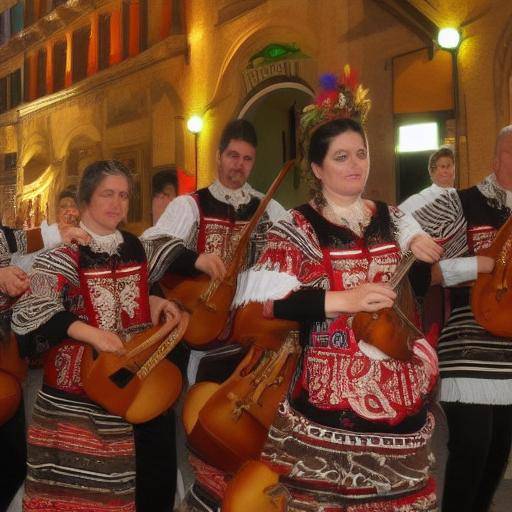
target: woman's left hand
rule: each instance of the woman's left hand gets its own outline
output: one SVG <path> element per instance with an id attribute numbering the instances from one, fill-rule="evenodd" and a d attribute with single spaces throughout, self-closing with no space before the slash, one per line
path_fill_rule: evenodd
<path id="1" fill-rule="evenodd" d="M 154 295 L 150 295 L 149 300 L 150 310 L 152 323 L 156 326 L 163 322 L 172 321 L 175 325 L 181 320 L 182 311 L 180 307 L 174 302 Z"/>
<path id="2" fill-rule="evenodd" d="M 442 247 L 431 237 L 425 233 L 421 233 L 414 236 L 411 241 L 409 247 L 412 252 L 417 259 L 429 263 L 435 263 L 441 258 L 443 251 Z"/>

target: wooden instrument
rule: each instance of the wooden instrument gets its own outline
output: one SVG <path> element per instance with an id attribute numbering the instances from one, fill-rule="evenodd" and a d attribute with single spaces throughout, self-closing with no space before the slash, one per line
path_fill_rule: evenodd
<path id="1" fill-rule="evenodd" d="M 267 349 L 257 345 L 252 346 L 233 374 L 222 384 L 207 382 L 199 383 L 192 387 L 186 397 L 183 410 L 183 421 L 189 445 L 198 456 L 208 463 L 225 471 L 234 472 L 246 461 L 259 456 L 278 407 L 288 389 L 300 352 L 297 332 L 291 332 L 277 350 Z"/>
<path id="2" fill-rule="evenodd" d="M 125 343 L 126 352 L 123 356 L 102 351 L 95 359 L 92 347 L 87 347 L 82 360 L 81 369 L 84 389 L 90 398 L 111 413 L 124 417 L 129 423 L 141 423 L 151 420 L 169 408 L 180 395 L 182 387 L 182 376 L 180 370 L 165 357 L 180 341 L 188 325 L 189 317 L 188 313 L 183 313 L 176 327 L 175 321 L 168 321 L 162 325 L 151 328 L 135 336 Z"/>
<path id="3" fill-rule="evenodd" d="M 407 281 L 397 293 L 397 299 L 392 308 L 384 308 L 376 312 L 359 312 L 353 317 L 351 326 L 357 341 L 362 340 L 376 347 L 389 356 L 397 360 L 406 361 L 412 356 L 412 344 L 415 339 L 424 336 L 409 318 L 414 318 L 414 303 L 409 285 Z M 389 282 L 393 289 L 397 289 L 415 260 L 413 253 L 408 253 L 401 261 Z"/>
<path id="4" fill-rule="evenodd" d="M 480 273 L 473 287 L 471 295 L 471 306 L 476 321 L 486 330 L 497 336 L 512 337 L 512 318 L 511 313 L 512 309 L 512 266 L 510 262 L 512 254 L 512 217 L 510 217 L 497 233 L 496 237 L 490 247 L 478 254 L 495 258 L 495 265 L 492 273 Z"/>
<path id="5" fill-rule="evenodd" d="M 20 384 L 14 376 L 6 371 L 0 370 L 0 426 L 6 422 L 14 415 L 18 408 L 21 400 L 22 392 Z"/>
<path id="6" fill-rule="evenodd" d="M 25 360 L 20 358 L 17 343 L 14 334 L 12 333 L 4 340 L 0 340 L 0 425 L 9 420 L 14 414 L 18 408 L 21 401 L 22 393 L 21 383 L 25 378 L 28 370 L 28 366 Z"/>
<path id="7" fill-rule="evenodd" d="M 242 230 L 239 241 L 227 266 L 226 276 L 220 281 L 211 279 L 205 274 L 196 277 L 183 279 L 176 276 L 165 276 L 161 281 L 167 298 L 182 303 L 191 314 L 191 320 L 184 336 L 185 341 L 194 347 L 205 346 L 217 339 L 222 332 L 228 320 L 232 301 L 236 291 L 237 280 L 240 269 L 244 264 L 247 250 L 251 236 L 273 195 L 296 161 L 292 160 L 285 164 L 261 201 L 256 211 L 251 219 Z"/>
<path id="8" fill-rule="evenodd" d="M 25 380 L 28 370 L 28 365 L 26 360 L 21 358 L 19 354 L 17 342 L 14 333 L 11 332 L 5 340 L 0 340 L 0 369 L 14 376 L 20 383 Z"/>
<path id="9" fill-rule="evenodd" d="M 283 485 L 279 485 L 279 475 L 262 462 L 256 461 L 249 461 L 242 467 L 228 484 L 224 496 L 221 507 L 221 512 L 286 512 L 287 492 Z"/>

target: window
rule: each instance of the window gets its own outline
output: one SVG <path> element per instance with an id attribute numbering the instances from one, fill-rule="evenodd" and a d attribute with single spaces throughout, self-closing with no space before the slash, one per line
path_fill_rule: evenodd
<path id="1" fill-rule="evenodd" d="M 74 83 L 83 79 L 87 76 L 88 55 L 91 26 L 85 26 L 73 32 L 72 41 L 72 81 Z"/>
<path id="2" fill-rule="evenodd" d="M 20 104 L 22 100 L 22 90 L 21 73 L 21 69 L 19 69 L 10 74 L 10 108 L 14 108 Z"/>
<path id="3" fill-rule="evenodd" d="M 62 41 L 55 43 L 53 49 L 53 86 L 54 92 L 64 89 L 65 85 L 66 61 L 66 50 L 67 46 L 66 41 Z"/>
<path id="4" fill-rule="evenodd" d="M 397 149 L 399 153 L 412 152 L 418 152 L 422 151 L 435 150 L 439 148 L 439 143 L 438 124 L 435 122 L 426 122 L 428 123 L 423 123 L 403 125 L 399 127 L 398 145 Z"/>
<path id="5" fill-rule="evenodd" d="M 99 58 L 98 65 L 100 70 L 105 69 L 109 67 L 110 55 L 110 14 L 104 14 L 99 17 Z"/>
<path id="6" fill-rule="evenodd" d="M 8 109 L 8 81 L 7 77 L 4 77 L 0 79 L 0 113 L 6 112 Z"/>
<path id="7" fill-rule="evenodd" d="M 12 37 L 19 32 L 24 29 L 24 7 L 23 2 L 20 1 L 14 6 L 10 9 L 11 34 Z"/>
<path id="8" fill-rule="evenodd" d="M 37 62 L 37 97 L 41 97 L 46 95 L 47 91 L 46 86 L 46 76 L 47 54 L 46 49 L 40 49 L 38 53 Z"/>

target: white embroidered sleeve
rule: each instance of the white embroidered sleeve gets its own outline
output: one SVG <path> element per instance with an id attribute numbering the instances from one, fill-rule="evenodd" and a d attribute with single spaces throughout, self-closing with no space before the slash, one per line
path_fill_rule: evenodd
<path id="1" fill-rule="evenodd" d="M 411 241 L 413 237 L 424 232 L 419 223 L 409 214 L 407 214 L 398 209 L 394 209 L 391 211 L 395 210 L 394 214 L 396 221 L 398 229 L 398 241 L 399 245 L 402 250 L 408 250 Z"/>
<path id="2" fill-rule="evenodd" d="M 199 219 L 199 212 L 196 201 L 189 195 L 182 195 L 171 201 L 155 226 L 149 228 L 142 234 L 141 239 L 150 239 L 168 235 L 179 238 L 186 241 L 190 239 L 192 230 L 194 229 Z"/>
<path id="3" fill-rule="evenodd" d="M 471 281 L 476 279 L 478 274 L 477 267 L 477 256 L 469 256 L 467 257 L 460 257 L 452 258 L 440 261 L 439 264 L 443 279 L 443 285 L 448 287 Z"/>
<path id="4" fill-rule="evenodd" d="M 41 234 L 43 239 L 44 247 L 47 249 L 54 248 L 62 243 L 62 239 L 58 228 L 58 224 L 56 223 L 49 225 L 45 219 L 41 224 Z"/>

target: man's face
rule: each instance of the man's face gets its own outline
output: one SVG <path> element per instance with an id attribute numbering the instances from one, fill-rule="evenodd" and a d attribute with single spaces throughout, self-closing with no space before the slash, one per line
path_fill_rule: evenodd
<path id="1" fill-rule="evenodd" d="M 162 190 L 162 191 L 155 195 L 152 200 L 152 205 L 153 223 L 156 223 L 168 205 L 176 196 L 176 190 L 173 184 L 167 184 Z"/>
<path id="2" fill-rule="evenodd" d="M 431 177 L 433 182 L 440 187 L 445 188 L 453 187 L 455 179 L 455 168 L 454 161 L 449 156 L 443 156 L 437 159 L 435 166 L 431 171 Z"/>
<path id="3" fill-rule="evenodd" d="M 498 183 L 505 189 L 512 191 L 512 134 L 508 134 L 501 138 L 497 145 L 496 152 L 493 163 L 493 167 Z"/>
<path id="4" fill-rule="evenodd" d="M 246 183 L 255 164 L 256 150 L 254 146 L 242 140 L 236 139 L 231 139 L 228 145 L 224 151 L 218 155 L 217 159 L 218 171 L 218 177 L 221 184 L 230 189 L 237 189 L 241 187 Z"/>

